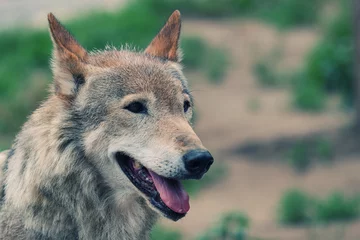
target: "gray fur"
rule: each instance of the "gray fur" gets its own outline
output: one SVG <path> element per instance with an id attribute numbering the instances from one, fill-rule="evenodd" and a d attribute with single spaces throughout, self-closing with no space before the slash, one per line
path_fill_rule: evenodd
<path id="1" fill-rule="evenodd" d="M 186 171 L 181 160 L 181 155 L 194 148 L 199 149 L 204 148 L 189 124 L 193 111 L 184 112 L 183 107 L 184 100 L 191 100 L 185 78 L 178 63 L 144 53 L 138 53 L 125 49 L 121 50 L 109 49 L 99 52 L 87 53 L 60 24 L 51 13 L 49 19 L 51 32 L 54 43 L 53 65 L 54 83 L 49 97 L 30 117 L 16 138 L 11 151 L 0 153 L 0 187 L 3 191 L 0 206 L 0 240 L 49 239 L 55 240 L 66 239 L 96 240 L 103 239 L 116 240 L 149 239 L 149 233 L 159 214 L 146 198 L 127 178 L 113 157 L 116 152 L 124 150 L 146 167 L 165 177 L 182 178 Z M 150 114 L 144 115 L 131 113 L 124 108 L 131 99 L 145 100 Z M 166 44 L 155 39 L 146 51 L 165 54 L 162 44 Z M 169 19 L 179 25 L 179 12 Z M 177 59 L 173 47 L 170 57 Z M 175 45 L 179 36 L 171 36 Z"/>

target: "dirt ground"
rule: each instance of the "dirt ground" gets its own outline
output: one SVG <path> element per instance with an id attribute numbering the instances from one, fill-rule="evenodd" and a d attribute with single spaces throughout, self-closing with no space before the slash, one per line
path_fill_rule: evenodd
<path id="1" fill-rule="evenodd" d="M 341 162 L 336 161 L 331 166 L 316 166 L 306 173 L 299 175 L 281 161 L 255 161 L 245 156 L 230 154 L 227 149 L 252 141 L 268 141 L 282 137 L 293 137 L 340 128 L 349 124 L 352 118 L 351 114 L 345 114 L 336 107 L 330 107 L 327 111 L 317 114 L 306 114 L 294 111 L 291 107 L 289 91 L 284 89 L 270 90 L 258 85 L 252 73 L 252 67 L 258 58 L 268 53 L 281 42 L 284 49 L 284 66 L 290 70 L 300 66 L 305 55 L 318 39 L 318 33 L 314 30 L 304 29 L 288 32 L 279 32 L 266 25 L 251 21 L 185 21 L 183 25 L 185 34 L 202 36 L 215 46 L 221 46 L 228 50 L 232 58 L 230 71 L 223 85 L 219 87 L 207 84 L 201 75 L 193 74 L 188 76 L 192 84 L 193 92 L 199 113 L 199 119 L 196 125 L 196 130 L 206 146 L 218 156 L 217 164 L 226 164 L 228 171 L 224 180 L 209 188 L 204 190 L 195 198 L 191 200 L 191 210 L 185 219 L 174 224 L 164 219 L 163 224 L 179 230 L 186 235 L 185 239 L 190 239 L 204 231 L 225 212 L 236 210 L 246 212 L 251 220 L 250 235 L 270 239 L 360 239 L 359 223 L 329 226 L 288 228 L 279 226 L 276 222 L 276 210 L 279 199 L 285 190 L 292 187 L 299 187 L 310 193 L 322 196 L 336 189 L 351 192 L 359 190 L 360 181 L 358 156 L 348 157 Z M 255 100 L 259 103 L 259 110 L 253 111 L 248 103 Z"/>
<path id="2" fill-rule="evenodd" d="M 195 73 L 188 74 L 197 106 L 199 118 L 196 125 L 196 130 L 203 142 L 217 157 L 216 164 L 225 164 L 228 172 L 223 180 L 199 193 L 196 198 L 191 198 L 191 210 L 185 219 L 175 223 L 162 219 L 162 224 L 179 230 L 185 235 L 185 239 L 191 239 L 208 228 L 223 212 L 237 210 L 247 213 L 251 220 L 250 235 L 267 239 L 360 239 L 360 222 L 346 223 L 328 226 L 287 228 L 276 224 L 276 207 L 282 193 L 290 187 L 299 187 L 311 193 L 322 196 L 337 188 L 348 192 L 359 191 L 360 181 L 358 156 L 349 156 L 328 166 L 316 166 L 305 174 L 297 174 L 285 164 L 280 161 L 255 161 L 246 156 L 231 154 L 228 149 L 253 141 L 271 140 L 280 137 L 290 137 L 309 134 L 315 132 L 336 129 L 349 124 L 352 118 L 351 114 L 345 114 L 335 107 L 330 107 L 327 111 L 317 114 L 307 114 L 296 112 L 291 108 L 289 91 L 282 89 L 265 89 L 258 85 L 252 73 L 252 66 L 257 59 L 270 51 L 281 43 L 284 50 L 284 67 L 290 70 L 301 65 L 304 56 L 320 36 L 316 30 L 300 29 L 289 32 L 279 32 L 268 26 L 253 21 L 233 20 L 229 21 L 184 20 L 183 27 L 185 35 L 196 35 L 207 39 L 212 45 L 225 47 L 231 55 L 231 67 L 224 83 L 219 86 L 209 85 L 201 74 Z M 110 0 L 63 1 L 55 3 L 42 0 L 27 1 L 23 0 L 15 1 L 6 0 L 1 2 L 0 15 L 0 28 L 7 28 L 14 25 L 27 23 L 31 25 L 42 26 L 46 24 L 44 17 L 48 11 L 53 11 L 62 19 L 73 15 L 77 12 L 100 6 L 109 9 L 121 5 L 123 1 Z M 254 111 L 250 106 L 255 100 L 260 107 Z"/>

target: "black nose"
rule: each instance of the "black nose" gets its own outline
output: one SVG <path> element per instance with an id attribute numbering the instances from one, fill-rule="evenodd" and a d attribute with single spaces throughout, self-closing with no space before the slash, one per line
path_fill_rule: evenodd
<path id="1" fill-rule="evenodd" d="M 195 178 L 201 178 L 203 174 L 207 172 L 214 161 L 214 160 L 212 156 L 209 151 L 203 150 L 192 150 L 184 155 L 183 158 L 185 169 Z"/>

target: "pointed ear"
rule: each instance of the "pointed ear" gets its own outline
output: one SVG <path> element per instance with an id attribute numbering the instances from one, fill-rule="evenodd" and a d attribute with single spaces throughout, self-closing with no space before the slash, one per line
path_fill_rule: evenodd
<path id="1" fill-rule="evenodd" d="M 177 10 L 172 13 L 165 25 L 157 35 L 146 49 L 145 52 L 151 55 L 167 59 L 173 61 L 179 61 L 180 59 L 179 42 L 181 26 L 181 19 L 180 12 Z"/>
<path id="2" fill-rule="evenodd" d="M 85 66 L 87 61 L 88 55 L 86 51 L 55 17 L 52 13 L 48 14 L 49 27 L 54 47 L 53 52 L 53 57 L 52 61 L 55 89 L 56 94 L 65 99 L 73 99 L 79 87 L 86 80 L 84 79 L 85 73 Z"/>

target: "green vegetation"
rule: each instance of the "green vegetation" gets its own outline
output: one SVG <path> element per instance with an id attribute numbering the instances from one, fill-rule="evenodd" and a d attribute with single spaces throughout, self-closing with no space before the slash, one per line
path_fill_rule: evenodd
<path id="1" fill-rule="evenodd" d="M 312 222 L 329 222 L 343 220 L 348 220 L 356 218 L 360 216 L 360 199 L 358 195 L 352 196 L 347 196 L 341 192 L 334 192 L 323 199 L 317 199 L 298 189 L 291 189 L 286 191 L 282 197 L 279 204 L 278 218 L 281 223 L 286 224 L 300 224 Z"/>
<path id="2" fill-rule="evenodd" d="M 281 86 L 285 84 L 284 80 L 287 77 L 285 73 L 281 73 L 281 72 L 277 70 L 279 68 L 279 64 L 282 56 L 282 49 L 279 47 L 275 47 L 270 53 L 257 61 L 253 67 L 252 71 L 255 76 L 260 84 L 265 87 L 277 87 Z"/>
<path id="3" fill-rule="evenodd" d="M 301 142 L 299 142 L 294 145 L 294 146 L 290 151 L 289 162 L 292 167 L 297 171 L 302 172 L 308 169 L 311 163 L 311 159 L 309 150 L 307 145 Z"/>
<path id="4" fill-rule="evenodd" d="M 326 106 L 327 95 L 330 93 L 338 93 L 342 95 L 344 100 L 345 106 L 352 106 L 354 98 L 353 54 L 354 50 L 352 21 L 351 14 L 351 1 L 343 0 L 332 1 L 339 6 L 339 13 L 325 28 L 322 40 L 313 48 L 306 58 L 304 67 L 297 73 L 290 75 L 276 71 L 276 65 L 278 58 L 275 58 L 271 55 L 264 58 L 254 65 L 254 73 L 258 80 L 262 85 L 267 87 L 280 86 L 284 84 L 284 79 L 288 79 L 286 83 L 291 83 L 292 87 L 292 102 L 295 107 L 303 111 L 316 112 L 323 110 Z M 302 19 L 297 14 L 291 12 L 298 10 L 304 12 L 301 14 L 309 14 L 314 17 L 302 18 L 310 22 L 315 21 L 316 16 L 315 12 L 311 13 L 311 11 L 319 11 L 304 5 L 311 4 L 310 1 L 286 1 L 289 6 L 280 14 L 276 14 L 280 19 L 286 18 L 287 14 L 291 15 L 295 19 Z M 324 1 L 315 1 L 317 6 L 314 8 L 318 9 Z M 287 22 L 292 26 L 291 21 Z M 277 8 L 281 9 L 283 7 L 279 6 Z M 304 6 L 306 10 L 301 10 Z M 264 14 L 263 18 L 266 18 Z"/>
<path id="5" fill-rule="evenodd" d="M 208 230 L 197 238 L 199 240 L 216 240 L 220 239 L 237 240 L 246 240 L 246 231 L 248 228 L 250 222 L 248 216 L 243 213 L 233 212 L 225 214 L 215 226 Z"/>
<path id="6" fill-rule="evenodd" d="M 298 77 L 296 78 L 300 80 L 297 83 L 296 80 L 292 90 L 293 96 L 293 105 L 299 109 L 302 110 L 310 112 L 318 112 L 324 109 L 325 105 L 326 96 L 324 90 L 318 85 L 314 83 L 308 81 L 307 78 Z"/>
<path id="7" fill-rule="evenodd" d="M 352 106 L 354 97 L 354 77 L 352 72 L 353 68 L 353 54 L 354 50 L 352 22 L 351 15 L 352 12 L 350 8 L 351 1 L 344 0 L 340 0 L 340 13 L 329 25 L 326 29 L 323 38 L 313 49 L 306 60 L 306 64 L 303 70 L 295 77 L 299 80 L 294 86 L 294 102 L 297 107 L 304 110 L 321 110 L 324 106 L 324 102 L 326 97 L 325 93 L 340 93 L 343 97 L 345 104 Z"/>
<path id="8" fill-rule="evenodd" d="M 205 66 L 205 70 L 210 82 L 214 84 L 219 84 L 223 81 L 229 65 L 228 55 L 226 54 L 224 50 L 213 48 L 212 50 L 208 51 L 208 53 L 206 57 Z"/>
<path id="9" fill-rule="evenodd" d="M 250 221 L 247 215 L 243 213 L 239 212 L 231 212 L 223 215 L 217 223 L 211 228 L 207 230 L 196 238 L 198 240 L 217 240 L 224 239 L 231 240 L 235 240 L 256 239 L 254 238 L 248 238 L 246 231 L 249 227 Z M 179 232 L 167 229 L 157 224 L 153 229 L 151 235 L 151 240 L 182 240 L 183 238 Z"/>
<path id="10" fill-rule="evenodd" d="M 152 230 L 150 239 L 151 238 L 153 240 L 181 240 L 182 238 L 181 234 L 179 232 L 165 228 L 159 225 L 156 225 Z"/>
<path id="11" fill-rule="evenodd" d="M 46 86 L 50 83 L 51 75 L 49 66 L 52 44 L 47 30 L 21 29 L 15 29 L 11 31 L 0 32 L 0 117 L 0 141 L 5 149 L 11 144 L 3 139 L 12 139 L 29 114 L 37 107 L 40 101 L 44 99 Z M 86 49 L 101 49 L 110 42 L 115 46 L 127 43 L 144 49 L 161 27 L 166 19 L 171 14 L 171 10 L 159 16 L 150 6 L 137 1 L 114 13 L 104 13 L 96 12 L 64 23 Z M 209 46 L 200 38 L 182 38 L 182 46 L 184 50 L 184 64 L 190 69 L 200 69 L 210 75 L 212 80 L 222 78 L 226 69 L 224 64 L 226 57 L 220 51 Z M 213 56 L 210 64 L 206 60 L 209 56 Z M 221 69 L 208 70 L 216 66 Z"/>
<path id="12" fill-rule="evenodd" d="M 278 86 L 279 84 L 279 79 L 278 74 L 274 72 L 274 70 L 273 66 L 272 66 L 268 63 L 270 62 L 260 61 L 259 62 L 255 64 L 253 68 L 253 72 L 259 82 L 262 86 L 269 87 Z"/>
<path id="13" fill-rule="evenodd" d="M 310 54 L 306 62 L 307 63 L 305 68 L 304 73 L 309 81 L 322 87 L 322 89 L 332 92 L 337 91 L 343 94 L 343 95 L 346 100 L 351 100 L 354 94 L 352 86 L 353 78 L 352 72 L 353 60 L 352 54 L 354 50 L 351 14 L 351 9 L 350 7 L 351 1 L 341 0 L 341 12 L 331 24 L 327 28 L 322 41 L 320 41 Z"/>
<path id="14" fill-rule="evenodd" d="M 319 201 L 317 205 L 315 214 L 318 221 L 326 222 L 340 220 L 347 220 L 355 218 L 359 216 L 360 199 L 358 196 L 346 198 L 343 193 L 339 192 L 335 192 L 330 194 L 326 199 Z"/>
<path id="15" fill-rule="evenodd" d="M 237 17 L 248 17 L 257 18 L 281 28 L 285 28 L 312 24 L 316 23 L 318 19 L 320 9 L 325 1 L 323 0 L 305 0 L 301 1 L 295 0 L 274 0 L 270 1 L 258 0 L 224 0 L 220 1 L 204 0 L 174 0 L 170 1 L 164 0 L 142 0 L 143 4 L 148 6 L 161 15 L 165 14 L 175 9 L 179 9 L 183 15 L 198 17 Z"/>
<path id="16" fill-rule="evenodd" d="M 320 160 L 324 161 L 328 161 L 332 159 L 334 155 L 334 153 L 333 146 L 331 142 L 325 139 L 319 138 L 321 139 L 318 139 L 315 149 L 317 155 L 319 159 Z"/>
<path id="17" fill-rule="evenodd" d="M 186 68 L 191 70 L 194 69 L 200 69 L 204 71 L 210 83 L 216 84 L 220 84 L 225 77 L 229 65 L 229 61 L 228 56 L 225 50 L 217 48 L 210 47 L 205 41 L 197 37 L 190 37 L 184 38 L 181 43 L 184 54 L 184 60 L 183 62 Z"/>
<path id="18" fill-rule="evenodd" d="M 203 67 L 205 59 L 206 54 L 208 50 L 208 48 L 207 44 L 203 39 L 196 37 L 187 37 L 181 41 L 181 45 L 183 50 L 185 54 L 183 62 L 186 68 L 191 69 L 195 69 Z"/>
<path id="19" fill-rule="evenodd" d="M 295 189 L 291 189 L 286 191 L 280 201 L 279 209 L 278 214 L 279 221 L 285 224 L 298 224 L 307 222 L 310 218 L 309 214 L 309 210 L 310 198 L 303 192 L 299 190 Z"/>
<path id="20" fill-rule="evenodd" d="M 304 172 L 309 168 L 313 161 L 321 161 L 322 163 L 329 162 L 333 158 L 334 154 L 333 146 L 330 141 L 323 138 L 317 138 L 307 141 L 299 141 L 294 144 L 290 150 L 287 157 L 290 165 L 298 172 Z"/>

